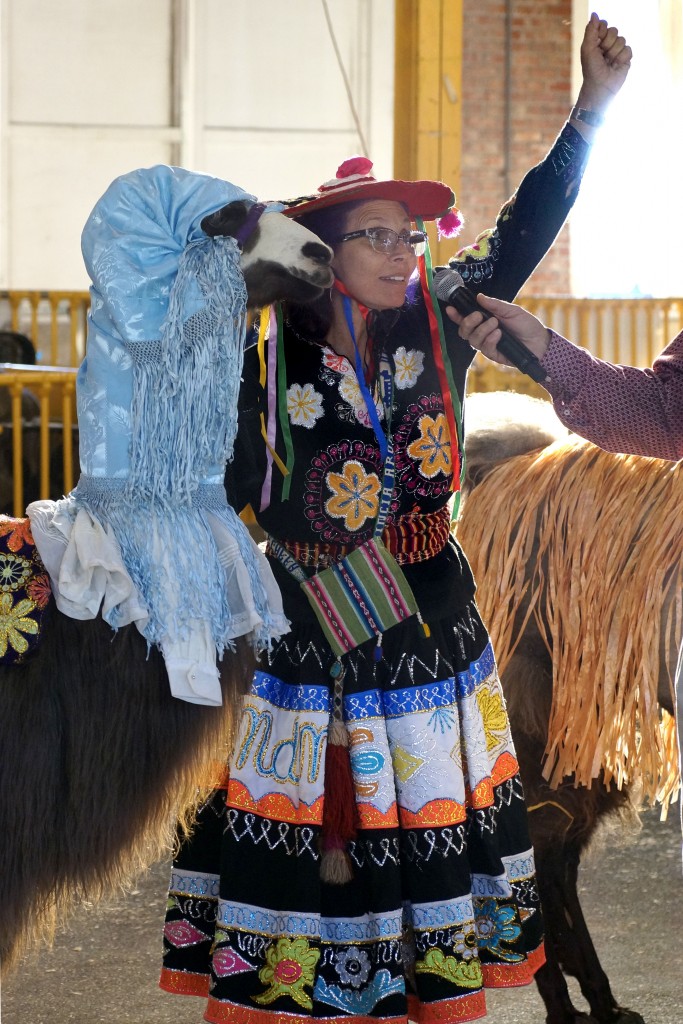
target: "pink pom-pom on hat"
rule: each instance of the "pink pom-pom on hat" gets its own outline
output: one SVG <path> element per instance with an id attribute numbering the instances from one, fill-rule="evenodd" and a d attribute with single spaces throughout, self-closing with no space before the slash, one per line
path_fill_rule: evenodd
<path id="1" fill-rule="evenodd" d="M 343 161 L 338 168 L 336 174 L 336 179 L 346 179 L 352 176 L 371 176 L 371 172 L 373 167 L 373 163 L 369 158 L 358 155 L 350 157 Z"/>
<path id="2" fill-rule="evenodd" d="M 461 229 L 464 221 L 460 211 L 454 207 L 444 216 L 436 219 L 436 225 L 439 238 L 452 238 L 456 236 Z"/>
<path id="3" fill-rule="evenodd" d="M 346 159 L 339 165 L 335 177 L 323 183 L 315 194 L 284 201 L 286 214 L 295 218 L 314 211 L 347 202 L 369 199 L 397 201 L 405 207 L 411 219 L 435 220 L 439 218 L 447 219 L 452 228 L 453 220 L 448 218 L 454 205 L 455 197 L 451 188 L 443 182 L 430 180 L 405 181 L 398 179 L 377 180 L 372 174 L 373 164 L 369 158 L 357 154 Z M 455 218 L 461 223 L 460 215 L 454 210 Z"/>

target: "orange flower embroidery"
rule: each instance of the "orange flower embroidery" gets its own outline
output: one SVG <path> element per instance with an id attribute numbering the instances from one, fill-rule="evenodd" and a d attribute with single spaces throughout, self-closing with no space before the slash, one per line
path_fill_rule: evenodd
<path id="1" fill-rule="evenodd" d="M 420 462 L 420 471 L 423 476 L 431 479 L 439 473 L 450 475 L 452 471 L 451 448 L 450 436 L 445 415 L 439 412 L 435 419 L 428 415 L 421 416 L 419 422 L 420 436 L 406 448 L 409 455 Z"/>
<path id="2" fill-rule="evenodd" d="M 47 573 L 41 573 L 30 580 L 26 586 L 26 591 L 29 598 L 34 601 L 37 607 L 41 609 L 45 608 L 49 602 L 52 593 L 50 580 Z"/>
<path id="3" fill-rule="evenodd" d="M 8 535 L 7 547 L 12 552 L 18 552 L 24 544 L 33 548 L 34 544 L 31 532 L 30 520 L 28 518 L 16 519 L 5 516 L 0 514 L 0 537 Z"/>
<path id="4" fill-rule="evenodd" d="M 329 515 L 344 519 L 346 528 L 351 531 L 361 529 L 367 519 L 374 518 L 378 512 L 379 504 L 380 480 L 375 473 L 366 473 L 361 463 L 355 460 L 350 460 L 344 464 L 342 473 L 329 472 L 327 482 L 334 495 L 327 500 L 325 507 Z"/>

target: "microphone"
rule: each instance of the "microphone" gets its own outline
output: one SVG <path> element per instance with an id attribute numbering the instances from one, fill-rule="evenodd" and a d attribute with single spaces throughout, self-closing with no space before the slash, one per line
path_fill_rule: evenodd
<path id="1" fill-rule="evenodd" d="M 465 284 L 460 274 L 451 269 L 442 268 L 436 272 L 434 280 L 436 285 L 435 292 L 438 300 L 445 305 L 454 306 L 461 315 L 465 316 L 475 311 L 480 312 L 485 319 L 490 319 L 494 315 L 479 305 L 474 294 Z M 514 366 L 537 382 L 543 384 L 548 376 L 537 357 L 521 342 L 506 331 L 499 321 L 498 325 L 502 336 L 496 347 Z"/>

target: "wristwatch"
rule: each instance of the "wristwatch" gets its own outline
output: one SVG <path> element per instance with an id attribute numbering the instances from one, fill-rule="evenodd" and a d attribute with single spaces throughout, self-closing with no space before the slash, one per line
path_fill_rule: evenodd
<path id="1" fill-rule="evenodd" d="M 604 115 L 596 111 L 575 106 L 572 110 L 570 117 L 583 122 L 594 127 L 600 127 L 604 122 Z"/>

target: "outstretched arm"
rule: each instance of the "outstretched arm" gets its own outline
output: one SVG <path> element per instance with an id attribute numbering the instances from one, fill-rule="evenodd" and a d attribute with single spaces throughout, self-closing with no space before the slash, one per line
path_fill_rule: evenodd
<path id="1" fill-rule="evenodd" d="M 474 291 L 481 288 L 489 294 L 511 301 L 552 245 L 576 198 L 597 127 L 583 119 L 599 120 L 626 79 L 632 52 L 616 29 L 592 15 L 586 27 L 581 48 L 583 80 L 572 115 L 544 160 L 528 172 L 514 195 L 501 209 L 495 226 L 481 233 L 472 245 L 463 249 L 449 262 Z"/>

